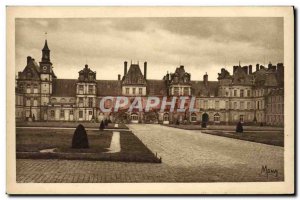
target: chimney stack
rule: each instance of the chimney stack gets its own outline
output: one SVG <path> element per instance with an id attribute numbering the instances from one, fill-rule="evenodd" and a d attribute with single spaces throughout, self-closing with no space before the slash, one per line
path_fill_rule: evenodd
<path id="1" fill-rule="evenodd" d="M 127 73 L 127 61 L 125 61 L 124 64 L 124 77 Z"/>
<path id="2" fill-rule="evenodd" d="M 248 66 L 243 66 L 243 68 L 242 68 L 245 73 L 248 74 Z"/>
<path id="3" fill-rule="evenodd" d="M 259 71 L 259 64 L 256 64 L 256 71 Z"/>
<path id="4" fill-rule="evenodd" d="M 31 57 L 29 56 L 27 56 L 27 63 L 28 65 L 31 60 Z"/>
<path id="5" fill-rule="evenodd" d="M 208 78 L 207 71 L 206 73 L 203 77 L 204 84 L 207 85 L 208 83 Z"/>
<path id="6" fill-rule="evenodd" d="M 119 73 L 118 75 L 118 81 L 122 80 L 121 79 L 121 75 Z"/>
<path id="7" fill-rule="evenodd" d="M 252 65 L 249 65 L 249 74 L 252 74 Z"/>
<path id="8" fill-rule="evenodd" d="M 147 79 L 147 62 L 144 62 L 144 78 Z"/>
<path id="9" fill-rule="evenodd" d="M 264 66 L 262 65 L 260 65 L 260 70 L 264 68 Z"/>
<path id="10" fill-rule="evenodd" d="M 240 66 L 233 66 L 233 73 L 235 73 L 235 72 L 238 68 Z"/>

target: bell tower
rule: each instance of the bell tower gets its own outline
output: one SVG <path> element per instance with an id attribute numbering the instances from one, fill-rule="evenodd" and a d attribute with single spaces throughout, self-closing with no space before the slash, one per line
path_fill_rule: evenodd
<path id="1" fill-rule="evenodd" d="M 52 64 L 50 58 L 50 50 L 47 43 L 47 39 L 45 39 L 45 43 L 43 48 L 42 51 L 42 56 L 40 64 L 40 69 L 41 89 L 41 119 L 43 120 L 47 120 L 48 118 L 48 106 L 50 102 L 50 98 L 52 93 L 52 87 L 53 79 L 55 79 L 55 76 L 52 68 Z"/>
<path id="2" fill-rule="evenodd" d="M 44 46 L 42 50 L 42 62 L 50 62 L 50 49 L 48 47 L 47 40 L 46 38 Z"/>

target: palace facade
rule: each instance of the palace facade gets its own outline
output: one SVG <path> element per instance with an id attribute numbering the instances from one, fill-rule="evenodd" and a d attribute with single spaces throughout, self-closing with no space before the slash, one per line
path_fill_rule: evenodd
<path id="1" fill-rule="evenodd" d="M 275 65 L 270 64 L 266 67 L 256 63 L 255 69 L 252 65 L 246 66 L 234 65 L 232 75 L 223 67 L 218 75 L 218 81 L 208 81 L 208 74 L 204 74 L 203 80 L 191 81 L 191 74 L 185 71 L 185 67 L 181 65 L 172 73 L 165 74 L 160 81 L 147 78 L 147 62 L 143 62 L 143 74 L 138 64 L 124 62 L 124 76 L 118 75 L 118 80 L 96 80 L 96 72 L 86 65 L 78 73 L 78 79 L 60 79 L 55 75 L 53 65 L 50 58 L 50 50 L 46 40 L 43 48 L 41 61 L 37 63 L 34 58 L 28 56 L 26 65 L 23 71 L 19 72 L 16 79 L 16 121 L 97 121 L 109 118 L 113 121 L 121 123 L 174 123 L 178 121 L 182 123 L 199 123 L 206 121 L 211 124 L 234 124 L 240 121 L 247 124 L 258 124 L 278 126 L 284 126 L 284 67 L 282 63 Z M 102 113 L 99 107 L 100 100 L 106 96 L 126 96 L 130 97 L 139 96 L 143 97 L 152 96 L 162 97 L 183 96 L 192 96 L 196 97 L 195 107 L 198 112 L 171 113 L 167 111 L 161 112 L 155 109 L 148 112 L 141 112 L 133 110 L 132 112 Z"/>

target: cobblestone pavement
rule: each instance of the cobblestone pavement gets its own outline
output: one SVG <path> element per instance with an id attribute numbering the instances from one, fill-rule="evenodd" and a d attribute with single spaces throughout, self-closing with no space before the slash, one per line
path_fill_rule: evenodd
<path id="1" fill-rule="evenodd" d="M 163 163 L 159 164 L 92 161 L 49 160 L 39 160 L 17 159 L 17 182 L 45 182 L 49 183 L 62 182 L 70 183 L 73 182 L 81 183 L 90 182 L 215 182 L 248 181 L 281 181 L 284 179 L 283 172 L 283 147 L 274 146 L 222 137 L 204 134 L 199 131 L 183 130 L 157 125 L 129 125 L 129 128 L 155 153 L 162 157 Z M 271 173 L 267 176 L 265 173 L 261 173 L 262 166 L 267 166 L 268 169 L 274 169 L 278 171 L 278 177 Z"/>

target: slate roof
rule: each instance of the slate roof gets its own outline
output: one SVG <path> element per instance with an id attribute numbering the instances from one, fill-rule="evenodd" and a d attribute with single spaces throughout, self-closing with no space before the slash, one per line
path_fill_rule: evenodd
<path id="1" fill-rule="evenodd" d="M 166 96 L 167 94 L 167 87 L 165 81 L 166 80 L 149 80 L 148 78 L 147 83 L 147 87 L 149 96 L 150 95 L 162 96 Z"/>
<path id="2" fill-rule="evenodd" d="M 115 80 L 97 80 L 97 95 L 100 96 L 113 96 L 122 95 L 121 81 Z"/>
<path id="3" fill-rule="evenodd" d="M 23 71 L 19 73 L 19 77 L 17 78 L 22 79 L 29 79 L 40 80 L 40 76 L 39 75 L 40 71 L 40 67 L 39 66 L 35 60 L 29 56 L 27 58 L 28 62 L 26 66 Z M 28 77 L 27 74 L 29 72 L 31 73 L 31 77 Z"/>
<path id="4" fill-rule="evenodd" d="M 131 64 L 129 69 L 127 73 L 124 77 L 123 80 L 123 84 L 128 85 L 138 85 L 136 84 L 145 85 L 146 83 L 146 81 L 142 73 L 138 64 Z"/>
<path id="5" fill-rule="evenodd" d="M 53 91 L 52 96 L 61 97 L 75 97 L 76 95 L 76 84 L 78 80 L 74 79 L 54 79 L 53 82 Z"/>
<path id="6" fill-rule="evenodd" d="M 283 96 L 284 95 L 284 91 L 281 87 L 280 89 L 275 89 L 270 91 L 269 96 L 279 96 L 277 95 Z"/>
<path id="7" fill-rule="evenodd" d="M 218 81 L 208 81 L 207 85 L 204 84 L 204 81 L 191 81 L 192 95 L 197 96 L 205 97 L 216 96 L 218 95 Z"/>

